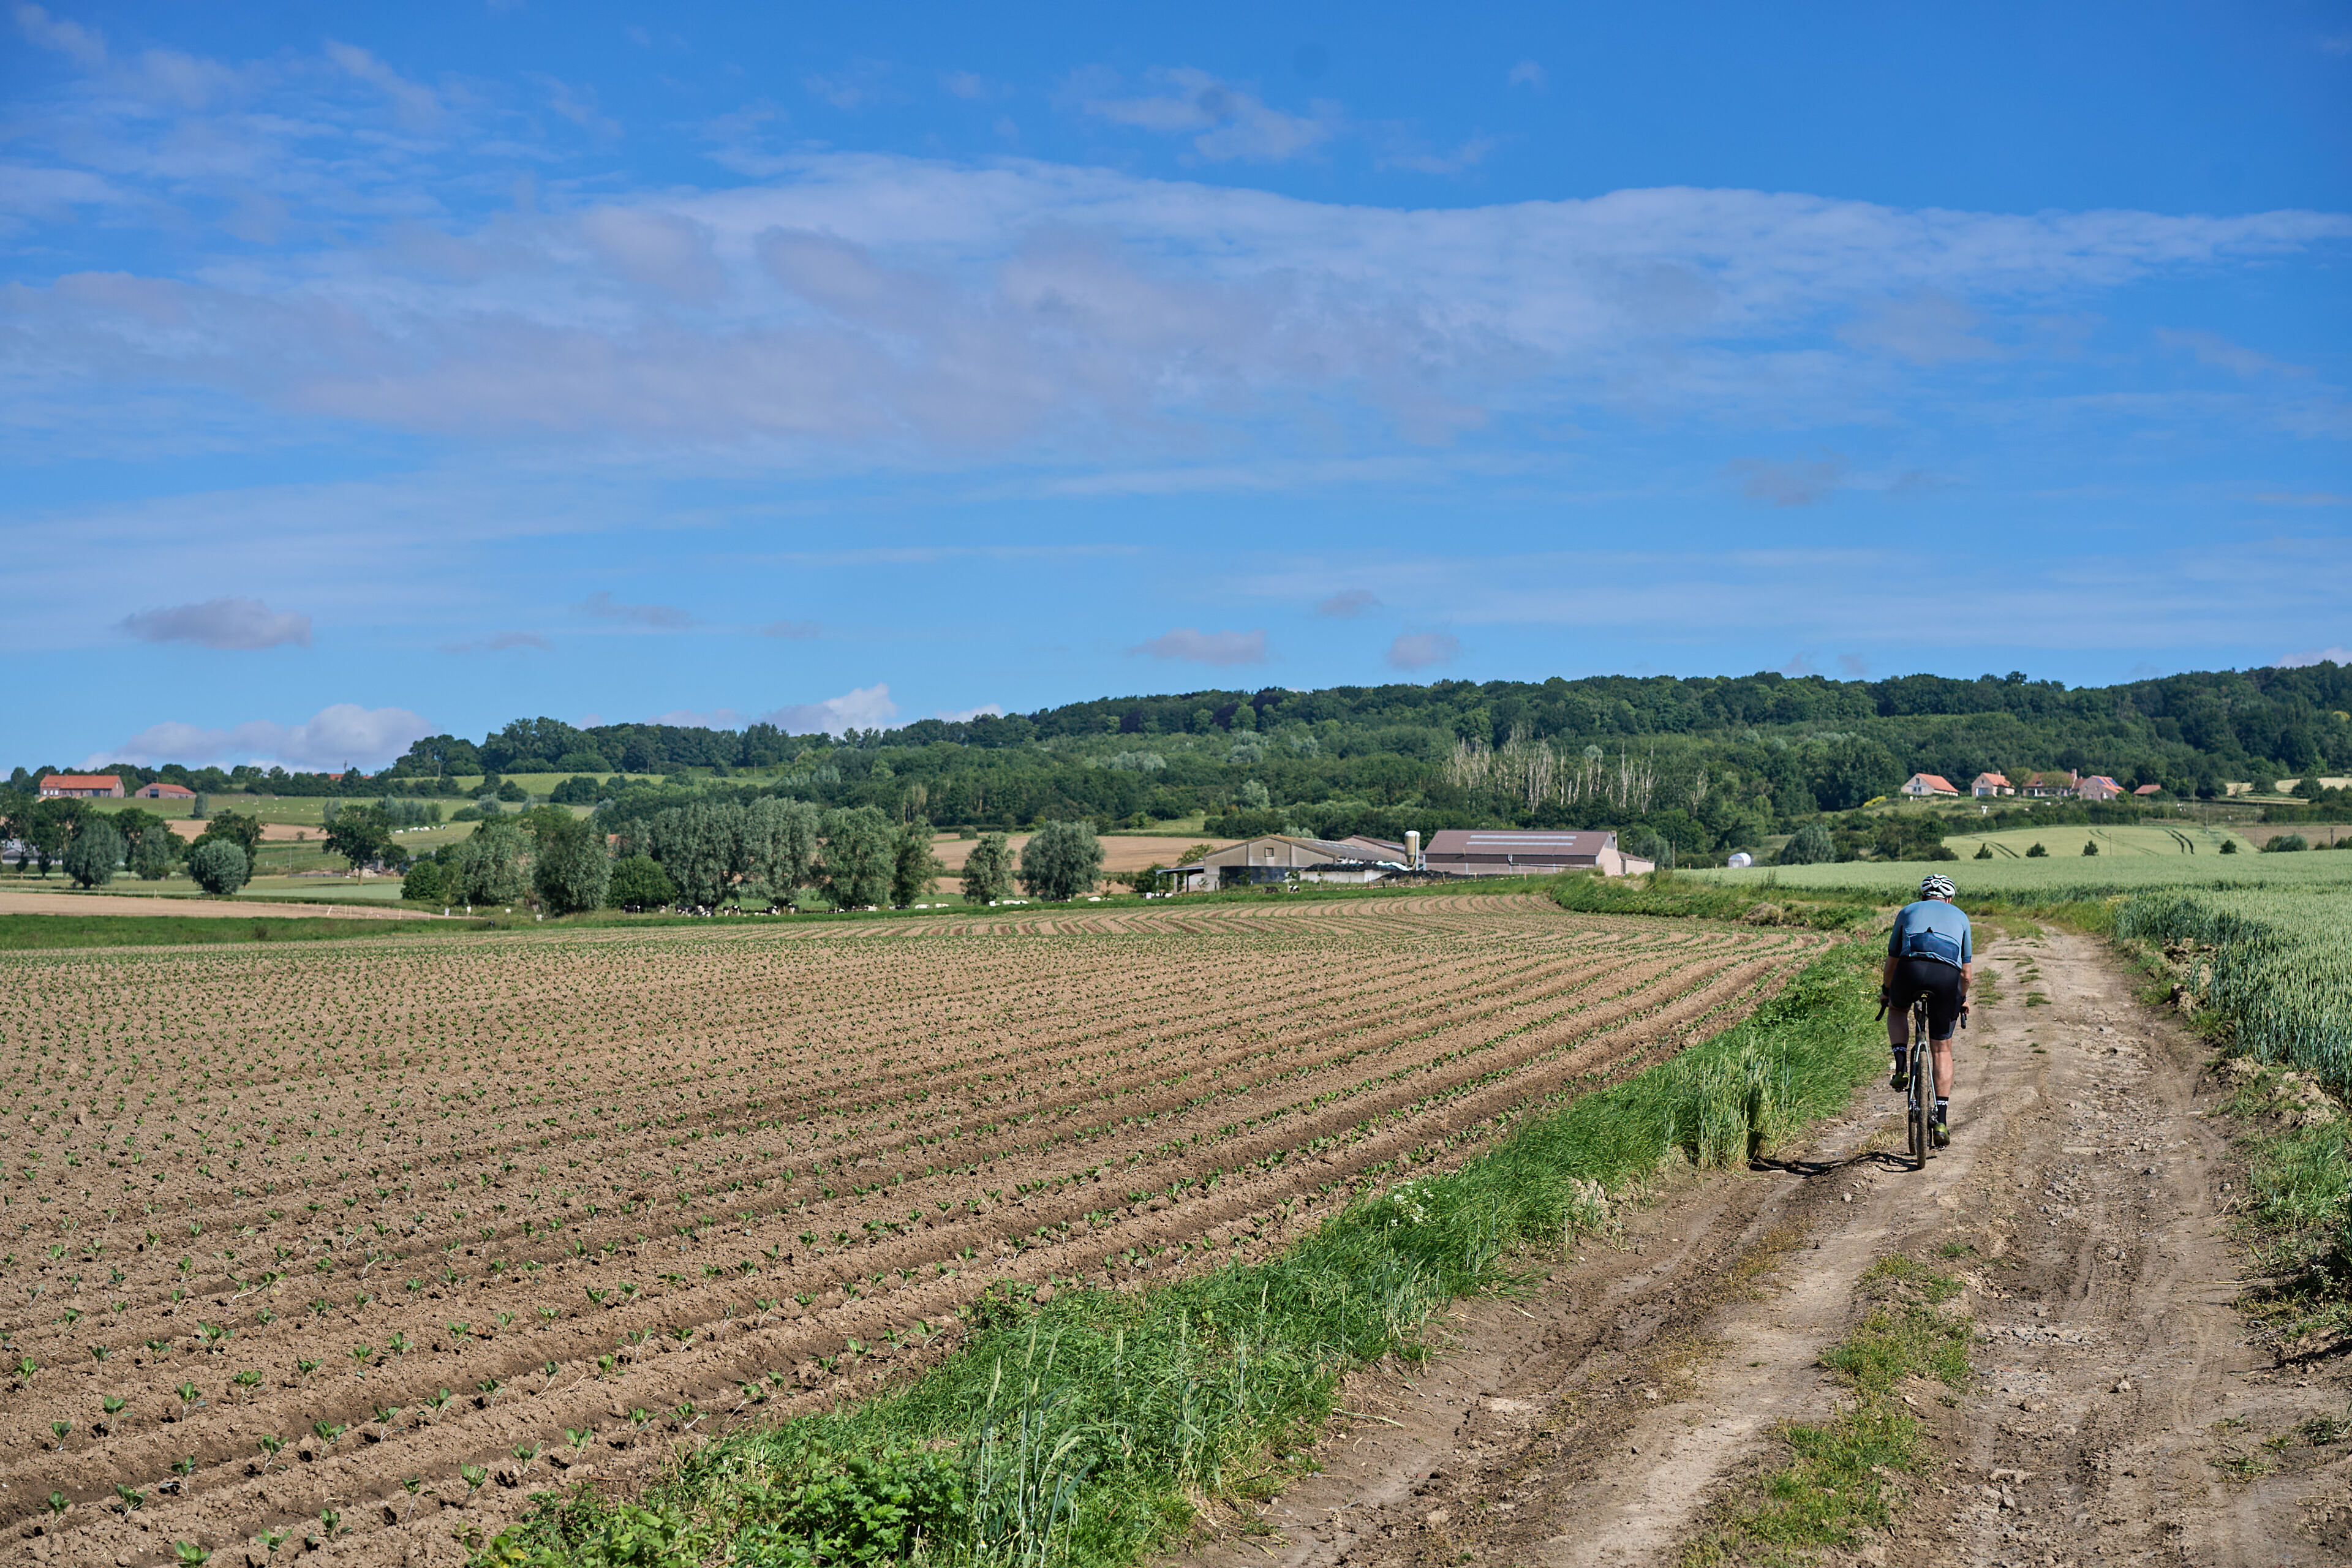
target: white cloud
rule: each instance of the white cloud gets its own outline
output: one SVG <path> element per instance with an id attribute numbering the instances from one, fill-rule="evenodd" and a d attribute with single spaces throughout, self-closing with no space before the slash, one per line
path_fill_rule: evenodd
<path id="1" fill-rule="evenodd" d="M 1940 289 L 1924 289 L 1899 299 L 1876 301 L 1866 307 L 1859 318 L 1840 330 L 1838 336 L 1850 344 L 1896 356 L 1915 364 L 1930 365 L 1964 360 L 2000 357 L 2000 347 L 1972 334 L 1980 319 L 1979 313 L 1963 301 Z"/>
<path id="2" fill-rule="evenodd" d="M 1389 665 L 1401 670 L 1419 670 L 1452 662 L 1459 657 L 1462 645 L 1457 637 L 1446 633 L 1400 634 L 1391 643 L 1385 657 Z"/>
<path id="3" fill-rule="evenodd" d="M 1868 661 L 1861 656 L 1851 653 L 1838 655 L 1837 661 L 1842 673 L 1851 679 L 1864 679 L 1870 674 L 1870 667 Z"/>
<path id="4" fill-rule="evenodd" d="M 1003 716 L 1004 710 L 1000 703 L 986 703 L 971 709 L 960 710 L 938 710 L 933 717 L 950 722 L 968 722 L 981 716 Z"/>
<path id="5" fill-rule="evenodd" d="M 1127 650 L 1131 653 L 1148 654 L 1155 658 L 1227 667 L 1265 663 L 1268 658 L 1265 630 L 1202 632 L 1188 627 L 1174 630 Z"/>
<path id="6" fill-rule="evenodd" d="M 1507 86 L 1511 88 L 1527 87 L 1540 92 L 1548 88 L 1548 74 L 1540 64 L 1532 59 L 1522 59 L 1512 67 L 1507 76 Z"/>
<path id="7" fill-rule="evenodd" d="M 2324 662 L 2352 666 L 2352 648 L 2338 645 L 2281 656 L 2273 661 L 2274 667 L 2284 668 L 2303 668 Z"/>
<path id="8" fill-rule="evenodd" d="M 141 612 L 129 616 L 120 623 L 121 628 L 138 640 L 150 643 L 184 642 L 222 650 L 255 650 L 287 645 L 308 647 L 311 644 L 311 618 L 298 612 L 273 612 L 261 600 L 224 596 L 201 603 Z"/>
<path id="9" fill-rule="evenodd" d="M 95 70 L 107 64 L 107 49 L 103 36 L 73 21 L 50 16 L 41 5 L 22 3 L 15 7 L 14 16 L 21 31 L 35 45 L 64 54 L 86 68 Z"/>
<path id="10" fill-rule="evenodd" d="M 347 763 L 369 770 L 392 761 L 415 741 L 434 732 L 432 726 L 415 713 L 398 708 L 365 709 L 347 702 L 326 707 L 306 722 L 290 727 L 258 720 L 226 728 L 207 728 L 178 721 L 153 725 L 119 746 L 92 755 L 87 766 L 115 761 L 152 766 L 173 761 L 199 767 L 209 763 L 281 765 L 301 771 L 332 771 Z"/>
<path id="11" fill-rule="evenodd" d="M 898 708 L 890 698 L 887 683 L 878 683 L 814 703 L 784 706 L 761 715 L 762 720 L 795 735 L 820 731 L 838 735 L 850 729 L 883 729 L 898 714 Z"/>
<path id="12" fill-rule="evenodd" d="M 1272 108 L 1254 93 L 1192 67 L 1151 73 L 1159 91 L 1133 97 L 1089 96 L 1083 100 L 1086 111 L 1121 125 L 1163 132 L 1196 132 L 1192 144 L 1203 156 L 1215 161 L 1283 162 L 1310 151 L 1331 136 L 1338 119 L 1336 106 L 1318 104 L 1316 117 L 1300 117 Z"/>

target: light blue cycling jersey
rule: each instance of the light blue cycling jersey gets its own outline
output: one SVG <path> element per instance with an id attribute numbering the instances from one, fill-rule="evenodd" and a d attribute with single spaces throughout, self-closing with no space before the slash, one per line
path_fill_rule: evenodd
<path id="1" fill-rule="evenodd" d="M 1932 959 L 1958 967 L 1972 963 L 1972 939 L 1969 920 L 1958 907 L 1941 900 L 1927 899 L 1908 904 L 1895 916 L 1888 944 L 1888 954 L 1898 958 L 1917 957 Z"/>

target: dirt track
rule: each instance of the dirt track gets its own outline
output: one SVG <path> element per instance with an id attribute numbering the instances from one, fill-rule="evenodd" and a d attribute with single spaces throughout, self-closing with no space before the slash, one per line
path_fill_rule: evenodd
<path id="1" fill-rule="evenodd" d="M 1355 1173 L 1454 1163 L 1514 1108 L 1619 1079 L 1752 1007 L 1820 944 L 1816 935 L 1570 916 L 1537 899 L 1488 895 L 845 923 L 768 919 L 479 939 L 0 957 L 0 1033 L 21 1082 L 1 1182 L 29 1226 L 9 1244 L 0 1340 L 38 1369 L 0 1405 L 0 1528 L 67 1562 L 160 1562 L 177 1538 L 219 1547 L 341 1513 L 352 1561 L 448 1561 L 458 1521 L 494 1526 L 561 1472 L 626 1475 L 655 1462 L 678 1434 L 855 1394 L 939 1353 L 959 1309 L 992 1285 L 1136 1279 L 1274 1247 L 1328 1210 Z M 470 1496 L 458 1466 L 484 1464 L 498 1479 Z"/>
<path id="2" fill-rule="evenodd" d="M 2200 1079 L 2208 1052 L 2171 1019 L 2142 1008 L 2105 952 L 2087 938 L 2054 933 L 1988 950 L 2005 995 L 1962 1037 L 1955 1144 L 1917 1174 L 1899 1156 L 1900 1100 L 1879 1083 L 1801 1160 L 1739 1177 L 1689 1181 L 1631 1219 L 1623 1249 L 1589 1247 L 1528 1298 L 1467 1305 L 1454 1316 L 1460 1347 L 1420 1377 L 1360 1375 L 1342 1401 L 1357 1416 L 1324 1447 L 1326 1469 L 1265 1507 L 1274 1533 L 1211 1547 L 1184 1561 L 1219 1564 L 1672 1564 L 1707 1524 L 1709 1508 L 1780 1454 L 1778 1423 L 1824 1418 L 1837 1390 L 1816 1359 L 1853 1327 L 1858 1279 L 1874 1259 L 1898 1250 L 1962 1271 L 1980 1333 L 1970 1358 L 1981 1375 L 1949 1410 L 1921 1394 L 1937 1459 L 1893 1531 L 1832 1560 L 1878 1564 L 2150 1563 L 2242 1565 L 2343 1563 L 2352 1553 L 2352 1445 L 2261 1447 L 2310 1417 L 2346 1415 L 2349 1378 L 2340 1360 L 2284 1365 L 2252 1346 L 2233 1302 L 2245 1254 L 2229 1241 L 2222 1185 L 2234 1180 L 2226 1131 L 2205 1119 L 2215 1092 Z M 2249 1455 L 2273 1473 L 2241 1480 Z M 1946 1244 L 1976 1252 L 1943 1264 Z M 2029 984 L 2053 1005 L 2026 1007 Z"/>

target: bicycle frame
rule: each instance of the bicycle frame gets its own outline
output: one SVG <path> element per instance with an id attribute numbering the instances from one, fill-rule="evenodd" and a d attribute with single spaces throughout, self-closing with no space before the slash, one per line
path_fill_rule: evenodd
<path id="1" fill-rule="evenodd" d="M 1933 1060 L 1928 1034 L 1928 1010 L 1925 997 L 1915 999 L 1910 1010 L 1909 1073 L 1907 1116 L 1908 1146 L 1915 1168 L 1923 1171 L 1932 1149 L 1933 1094 Z"/>

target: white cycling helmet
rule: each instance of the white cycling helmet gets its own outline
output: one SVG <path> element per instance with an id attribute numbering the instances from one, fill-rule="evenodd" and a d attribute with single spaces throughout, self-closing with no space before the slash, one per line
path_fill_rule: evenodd
<path id="1" fill-rule="evenodd" d="M 1922 880 L 1919 889 L 1922 898 L 1949 900 L 1957 896 L 1957 888 L 1951 879 L 1940 874 L 1931 874 Z"/>

